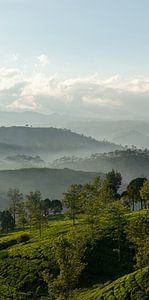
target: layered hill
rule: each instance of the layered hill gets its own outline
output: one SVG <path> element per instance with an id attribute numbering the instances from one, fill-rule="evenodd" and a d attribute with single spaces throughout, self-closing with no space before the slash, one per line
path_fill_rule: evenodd
<path id="1" fill-rule="evenodd" d="M 17 127 L 0 127 L 0 154 L 5 156 L 9 155 L 21 154 L 34 154 L 43 156 L 44 155 L 55 155 L 59 153 L 69 153 L 83 155 L 83 156 L 90 153 L 100 152 L 100 153 L 123 149 L 123 147 L 119 145 L 105 141 L 98 141 L 92 138 L 72 132 L 70 130 L 54 128 L 43 128 L 21 127 Z"/>
<path id="2" fill-rule="evenodd" d="M 123 145 L 128 145 L 130 148 L 133 144 L 134 145 L 139 148 L 149 148 L 149 136 L 140 132 L 136 130 L 126 130 L 128 131 L 124 131 L 119 134 L 118 134 L 113 138 L 113 142 L 115 143 L 119 143 Z"/>
<path id="3" fill-rule="evenodd" d="M 134 145 L 138 147 L 149 147 L 149 134 L 148 136 L 149 128 L 149 124 L 148 120 L 144 121 L 138 120 L 123 120 L 113 119 L 115 120 L 108 119 L 104 119 L 104 116 L 93 115 L 85 116 L 87 115 L 80 116 L 76 115 L 52 113 L 53 114 L 43 114 L 31 111 L 21 112 L 0 111 L 0 126 L 10 126 L 14 125 L 19 126 L 31 125 L 37 127 L 51 127 L 68 128 L 75 132 L 82 133 L 87 136 L 91 136 L 99 140 L 104 139 L 108 140 L 113 141 L 119 144 L 120 143 L 123 145 L 127 144 L 129 146 Z"/>
<path id="4" fill-rule="evenodd" d="M 53 165 L 54 166 L 60 168 L 65 168 L 63 167 L 71 168 L 77 170 L 89 171 L 96 172 L 101 172 L 106 173 L 110 171 L 108 170 L 114 169 L 118 171 L 122 174 L 123 179 L 127 182 L 133 178 L 140 176 L 144 176 L 149 177 L 149 151 L 145 150 L 144 151 L 140 150 L 133 149 L 129 149 L 125 151 L 116 151 L 109 153 L 104 153 L 102 154 L 98 153 L 94 154 L 89 157 L 85 159 L 79 158 L 63 157 L 59 160 L 56 160 Z"/>

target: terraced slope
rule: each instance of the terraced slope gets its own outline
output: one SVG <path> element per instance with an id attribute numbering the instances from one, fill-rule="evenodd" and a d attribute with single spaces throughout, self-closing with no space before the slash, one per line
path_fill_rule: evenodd
<path id="1" fill-rule="evenodd" d="M 95 289 L 82 292 L 79 294 L 75 295 L 74 300 L 145 300 L 149 299 L 149 267 L 145 267 L 142 271 L 142 275 L 140 270 L 134 272 L 124 276 L 120 278 L 103 288 L 97 288 Z"/>

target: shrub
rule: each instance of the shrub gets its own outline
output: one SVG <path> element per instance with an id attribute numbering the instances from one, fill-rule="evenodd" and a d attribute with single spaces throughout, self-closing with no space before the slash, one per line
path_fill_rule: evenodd
<path id="1" fill-rule="evenodd" d="M 29 234 L 23 234 L 21 235 L 20 235 L 18 239 L 18 243 L 27 243 L 25 242 L 29 241 L 30 237 Z"/>

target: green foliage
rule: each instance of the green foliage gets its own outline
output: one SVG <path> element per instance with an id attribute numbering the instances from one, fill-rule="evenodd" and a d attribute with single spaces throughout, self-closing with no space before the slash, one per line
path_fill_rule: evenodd
<path id="1" fill-rule="evenodd" d="M 85 221 L 83 215 L 78 215 L 76 226 L 72 226 L 70 220 L 64 218 L 64 216 L 50 216 L 48 226 L 42 226 L 42 238 L 39 237 L 39 225 L 33 222 L 31 226 L 35 228 L 35 232 L 31 231 L 30 238 L 27 243 L 24 242 L 18 243 L 18 238 L 25 234 L 28 234 L 29 228 L 22 230 L 0 235 L 0 290 L 5 295 L 5 299 L 39 299 L 73 299 L 72 294 L 75 288 L 87 287 L 96 284 L 100 285 L 100 293 L 103 285 L 107 284 L 107 281 L 116 279 L 125 274 L 132 272 L 133 268 L 133 262 L 134 250 L 128 242 L 125 237 L 124 227 L 125 223 L 131 223 L 137 219 L 139 214 L 144 217 L 147 210 L 130 213 L 126 212 L 120 202 L 116 201 L 112 203 L 103 212 L 103 207 L 99 205 L 99 197 L 101 184 L 99 180 L 90 183 L 92 189 L 89 189 L 94 200 L 97 198 L 97 208 L 98 212 L 93 215 L 96 219 L 96 226 L 94 226 L 94 236 L 90 236 L 90 224 Z M 31 203 L 31 212 L 37 208 L 37 213 L 41 203 L 41 199 L 40 194 L 33 194 L 28 196 L 33 196 Z M 117 258 L 118 240 L 120 237 L 120 247 L 121 253 L 120 262 Z M 109 289 L 104 297 L 108 300 L 108 296 L 113 297 Z M 116 295 L 120 295 L 119 288 L 117 285 Z M 138 277 L 137 282 L 145 280 Z M 134 295 L 138 292 L 135 288 Z M 123 294 L 123 285 L 121 288 Z M 43 208 L 42 213 L 44 217 Z"/>
<path id="2" fill-rule="evenodd" d="M 145 180 L 147 181 L 144 181 L 143 185 L 140 191 L 140 195 L 144 202 L 144 207 L 147 208 L 148 207 L 149 209 L 149 180 Z"/>
<path id="3" fill-rule="evenodd" d="M 144 215 L 140 215 L 134 220 L 128 223 L 126 227 L 126 232 L 128 240 L 132 242 L 136 247 L 137 251 L 136 256 L 137 263 L 137 267 L 141 267 L 140 268 L 142 271 L 142 267 L 147 265 L 148 263 L 149 265 L 149 215 L 148 210 Z"/>
<path id="4" fill-rule="evenodd" d="M 39 230 L 40 236 L 41 238 L 41 233 L 43 225 L 45 225 L 47 220 L 45 216 L 43 214 L 43 208 L 41 198 L 41 193 L 38 191 L 34 191 L 36 192 L 30 192 L 27 196 L 26 206 L 28 217 L 30 228 L 31 230 L 31 226 L 32 226 L 38 230 Z"/>
<path id="5" fill-rule="evenodd" d="M 12 188 L 10 189 L 9 190 L 7 194 L 8 197 L 10 202 L 10 210 L 13 216 L 15 223 L 16 225 L 16 220 L 17 208 L 20 202 L 23 198 L 23 194 L 21 193 L 20 193 L 19 189 L 14 188 L 13 190 Z"/>
<path id="6" fill-rule="evenodd" d="M 62 203 L 60 200 L 55 199 L 51 201 L 51 210 L 54 214 L 55 215 L 61 213 L 63 208 Z"/>
<path id="7" fill-rule="evenodd" d="M 76 291 L 74 294 L 73 300 L 91 300 L 89 299 L 96 300 L 147 300 L 149 297 L 149 284 L 148 286 L 149 278 L 149 267 L 147 267 L 142 270 L 142 274 L 138 271 L 131 273 L 120 278 L 110 284 L 108 284 L 103 288 L 95 288 L 88 290 L 86 290 L 83 292 Z"/>
<path id="8" fill-rule="evenodd" d="M 54 253 L 54 259 L 55 263 L 58 267 L 59 271 L 56 277 L 52 276 L 53 277 L 46 277 L 46 281 L 48 282 L 48 290 L 50 299 L 68 299 L 72 290 L 78 282 L 78 278 L 82 271 L 84 267 L 85 266 L 83 261 L 82 260 L 84 255 L 85 249 L 84 240 L 80 241 L 80 239 L 76 238 L 78 237 L 74 235 L 72 236 L 64 237 L 60 237 L 56 240 L 55 241 L 52 248 L 52 252 Z"/>
<path id="9" fill-rule="evenodd" d="M 115 201 L 109 205 L 105 213 L 106 213 L 106 217 L 108 220 L 107 225 L 109 233 L 110 236 L 117 241 L 117 245 L 116 249 L 114 249 L 118 254 L 118 260 L 120 263 L 121 257 L 121 243 L 123 236 L 124 228 L 125 222 L 126 224 L 126 219 L 125 215 L 126 211 L 125 207 L 118 201 Z"/>
<path id="10" fill-rule="evenodd" d="M 103 207 L 107 207 L 108 204 L 114 200 L 113 196 L 113 192 L 110 186 L 109 182 L 110 181 L 106 178 L 102 183 L 99 193 L 99 198 L 101 203 Z"/>
<path id="11" fill-rule="evenodd" d="M 24 227 L 27 223 L 27 214 L 25 206 L 25 202 L 24 201 L 20 201 L 17 205 L 16 211 L 17 213 L 17 222 L 16 222 L 18 227 L 24 228 Z"/>
<path id="12" fill-rule="evenodd" d="M 112 171 L 111 171 L 106 174 L 106 178 L 109 184 L 109 188 L 111 189 L 113 195 L 113 199 L 115 199 L 119 198 L 118 191 L 118 190 L 120 187 L 122 181 L 122 177 L 120 173 L 115 171 L 113 168 Z"/>
<path id="13" fill-rule="evenodd" d="M 21 235 L 20 235 L 17 241 L 19 242 L 17 243 L 25 243 L 29 241 L 30 239 L 30 238 L 29 234 L 25 233 Z"/>
<path id="14" fill-rule="evenodd" d="M 1 212 L 0 216 L 1 230 L 4 231 L 8 232 L 10 230 L 14 229 L 15 225 L 15 221 L 11 213 L 9 212 L 11 211 L 5 210 Z"/>
<path id="15" fill-rule="evenodd" d="M 143 208 L 142 199 L 140 193 L 140 191 L 143 185 L 146 180 L 146 178 L 141 177 L 137 177 L 139 178 L 136 178 L 130 181 L 130 182 L 127 187 L 127 193 L 134 210 L 134 204 L 138 202 L 141 202 L 141 208 Z"/>
<path id="16" fill-rule="evenodd" d="M 65 209 L 67 209 L 66 212 L 67 215 L 69 215 L 73 222 L 73 225 L 75 225 L 76 216 L 81 212 L 81 203 L 80 194 L 82 190 L 82 185 L 74 184 L 72 185 L 71 185 L 68 191 L 64 193 L 63 204 Z"/>
<path id="17" fill-rule="evenodd" d="M 99 176 L 97 177 L 89 183 L 84 185 L 83 186 L 80 196 L 80 197 L 82 201 L 83 210 L 85 214 L 86 219 L 91 225 L 93 231 L 94 224 L 96 223 L 96 220 L 97 216 L 101 209 L 102 205 L 102 203 L 100 197 L 100 193 L 101 181 Z"/>
<path id="18" fill-rule="evenodd" d="M 47 217 L 48 217 L 51 207 L 51 200 L 47 198 L 43 200 L 41 200 L 41 205 L 43 212 L 44 216 Z"/>

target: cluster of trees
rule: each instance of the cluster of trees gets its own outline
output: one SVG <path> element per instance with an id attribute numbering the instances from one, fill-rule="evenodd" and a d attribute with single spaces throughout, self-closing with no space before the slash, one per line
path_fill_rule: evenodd
<path id="1" fill-rule="evenodd" d="M 31 228 L 33 227 L 38 228 L 40 232 L 42 227 L 47 223 L 49 214 L 53 213 L 54 214 L 61 213 L 64 207 L 64 213 L 68 215 L 72 220 L 74 226 L 77 215 L 84 214 L 88 221 L 94 226 L 98 213 L 107 207 L 109 203 L 117 200 L 128 208 L 134 210 L 136 203 L 140 203 L 140 209 L 149 207 L 149 180 L 143 177 L 136 178 L 130 181 L 125 191 L 120 194 L 119 191 L 122 181 L 122 177 L 120 173 L 113 170 L 106 174 L 106 178 L 102 181 L 99 177 L 95 177 L 94 180 L 83 185 L 79 184 L 73 184 L 69 187 L 68 191 L 64 193 L 63 201 L 46 199 L 42 200 L 42 196 L 39 191 L 31 192 L 24 198 L 23 194 L 17 189 L 11 189 L 8 191 L 8 195 L 10 206 L 8 210 L 0 211 L 0 218 L 1 228 L 4 232 L 12 229 L 16 226 L 23 228 L 27 223 Z"/>
<path id="2" fill-rule="evenodd" d="M 114 201 L 119 200 L 126 207 L 130 209 L 134 210 L 135 206 L 135 203 L 140 203 L 141 209 L 149 207 L 149 180 L 143 177 L 139 177 L 130 181 L 125 191 L 123 191 L 120 195 L 119 191 L 122 181 L 122 177 L 120 173 L 113 170 L 106 174 L 105 180 L 101 181 L 100 177 L 96 177 L 92 182 L 82 185 L 78 184 L 74 184 L 70 186 L 69 190 L 64 194 L 63 205 L 66 210 L 66 212 L 72 219 L 74 225 L 77 215 L 84 213 L 92 223 L 96 216 L 102 209 L 106 208 L 108 204 Z"/>
<path id="3" fill-rule="evenodd" d="M 31 192 L 24 198 L 22 193 L 17 189 L 10 189 L 8 192 L 8 196 L 10 204 L 10 206 L 8 210 L 1 211 L 0 214 L 0 220 L 1 230 L 4 231 L 8 232 L 10 230 L 14 229 L 16 226 L 20 228 L 24 228 L 25 224 L 30 226 L 30 228 L 34 227 L 39 230 L 41 235 L 41 230 L 44 225 L 46 225 L 46 224 L 48 220 L 49 214 L 54 214 L 61 213 L 62 211 L 62 204 L 60 200 L 54 199 L 55 200 L 46 199 L 42 200 L 42 196 L 40 192 L 39 191 Z"/>

